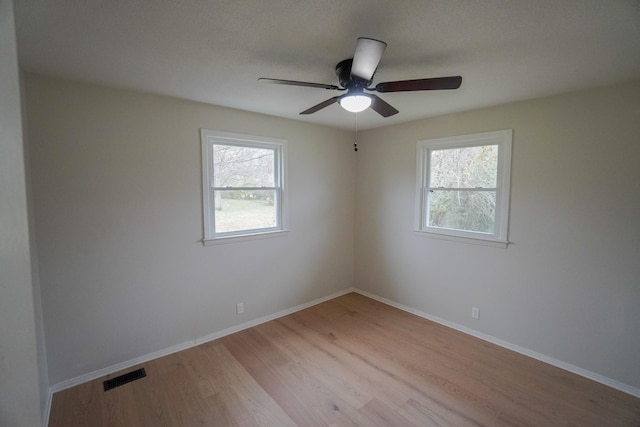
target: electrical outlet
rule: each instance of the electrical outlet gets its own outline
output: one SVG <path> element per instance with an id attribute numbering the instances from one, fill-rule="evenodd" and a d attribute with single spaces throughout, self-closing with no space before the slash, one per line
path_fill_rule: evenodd
<path id="1" fill-rule="evenodd" d="M 238 303 L 236 306 L 236 314 L 242 314 L 244 311 L 244 307 L 243 303 Z"/>
<path id="2" fill-rule="evenodd" d="M 475 307 L 472 308 L 472 312 L 471 314 L 472 318 L 477 320 L 479 319 L 480 309 Z"/>

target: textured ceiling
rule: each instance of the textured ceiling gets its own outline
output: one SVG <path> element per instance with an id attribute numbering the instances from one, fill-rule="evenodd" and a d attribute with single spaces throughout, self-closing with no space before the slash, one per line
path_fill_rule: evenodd
<path id="1" fill-rule="evenodd" d="M 452 91 L 393 93 L 379 95 L 401 112 L 387 119 L 370 110 L 358 114 L 358 128 L 365 129 L 453 112 L 640 78 L 640 1 L 636 0 L 396 0 L 178 0 L 14 0 L 20 65 L 23 70 L 160 94 L 349 129 L 353 128 L 355 118 L 336 104 L 307 117 L 297 114 L 337 93 L 320 89 L 262 84 L 256 78 L 265 77 L 337 84 L 334 67 L 340 60 L 352 57 L 358 36 L 372 37 L 389 43 L 373 82 L 457 75 L 463 76 L 462 88 Z"/>

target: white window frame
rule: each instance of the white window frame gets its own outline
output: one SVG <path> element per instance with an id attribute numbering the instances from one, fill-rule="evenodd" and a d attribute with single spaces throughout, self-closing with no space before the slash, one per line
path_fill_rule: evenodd
<path id="1" fill-rule="evenodd" d="M 203 199 L 203 228 L 204 236 L 202 241 L 205 246 L 215 244 L 282 236 L 288 233 L 288 205 L 286 168 L 287 162 L 287 141 L 282 139 L 218 131 L 206 129 L 201 129 L 202 169 Z M 275 156 L 274 187 L 264 188 L 276 191 L 276 226 L 268 228 L 244 230 L 231 232 L 217 233 L 215 229 L 214 182 L 213 145 L 231 145 L 255 148 L 264 148 L 274 150 Z"/>
<path id="2" fill-rule="evenodd" d="M 416 202 L 414 232 L 418 236 L 427 237 L 506 248 L 508 244 L 508 231 L 510 196 L 510 177 L 511 165 L 512 129 L 489 132 L 432 139 L 418 141 L 417 146 Z M 427 225 L 427 192 L 430 187 L 429 179 L 430 175 L 430 156 L 432 151 L 437 150 L 456 148 L 482 146 L 487 145 L 498 145 L 498 159 L 496 189 L 496 204 L 494 233 L 487 233 L 431 227 Z"/>

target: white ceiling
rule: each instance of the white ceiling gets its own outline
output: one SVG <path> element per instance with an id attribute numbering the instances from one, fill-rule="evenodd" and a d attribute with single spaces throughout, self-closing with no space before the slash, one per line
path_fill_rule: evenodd
<path id="1" fill-rule="evenodd" d="M 160 94 L 349 129 L 354 127 L 354 117 L 336 104 L 306 117 L 298 113 L 338 93 L 328 90 L 257 83 L 257 78 L 265 77 L 333 84 L 338 84 L 334 69 L 340 60 L 352 57 L 358 36 L 376 38 L 389 43 L 373 82 L 457 75 L 464 77 L 459 90 L 383 94 L 379 95 L 401 112 L 387 119 L 370 110 L 358 114 L 358 129 L 373 128 L 443 114 L 629 80 L 640 76 L 640 0 L 625 0 L 313 0 L 14 0 L 20 65 L 24 70 Z"/>

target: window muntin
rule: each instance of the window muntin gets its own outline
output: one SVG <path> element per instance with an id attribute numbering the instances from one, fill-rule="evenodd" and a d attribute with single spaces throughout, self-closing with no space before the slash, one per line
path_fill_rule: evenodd
<path id="1" fill-rule="evenodd" d="M 217 239 L 246 236 L 253 236 L 285 231 L 284 161 L 286 156 L 286 141 L 275 139 L 217 132 L 202 129 L 203 167 L 204 243 Z"/>
<path id="2" fill-rule="evenodd" d="M 509 197 L 511 130 L 428 140 L 418 142 L 418 169 L 417 231 L 435 234 L 439 236 L 451 236 L 501 242 L 506 244 Z"/>

